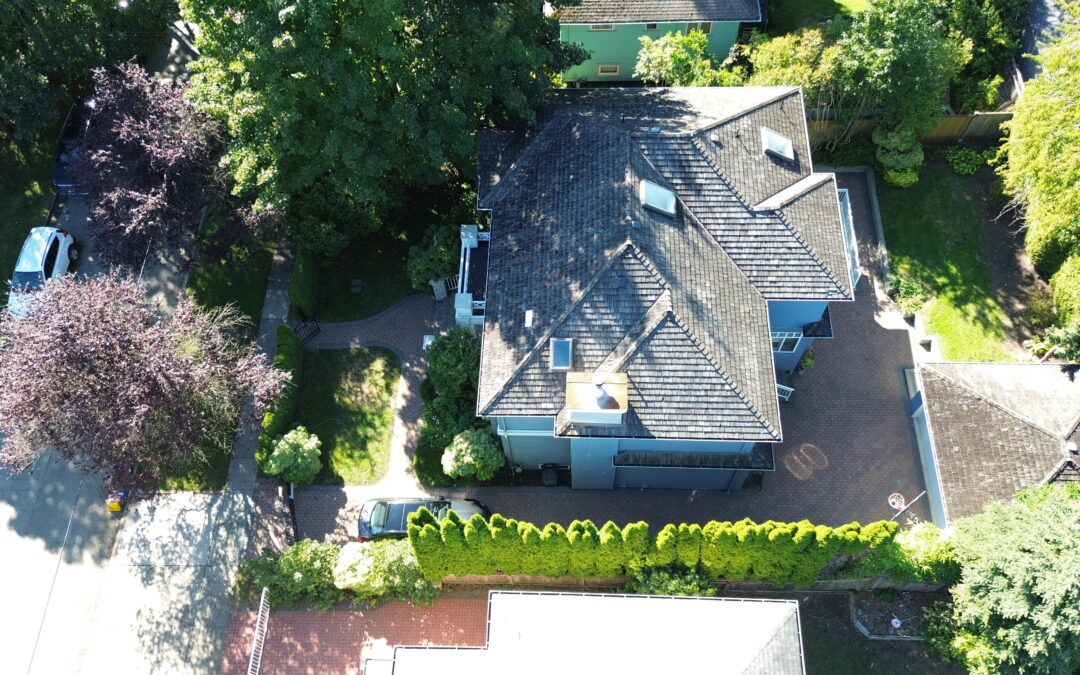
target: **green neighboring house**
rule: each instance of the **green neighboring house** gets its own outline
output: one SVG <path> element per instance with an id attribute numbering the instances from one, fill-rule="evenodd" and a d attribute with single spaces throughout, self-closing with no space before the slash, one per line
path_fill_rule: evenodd
<path id="1" fill-rule="evenodd" d="M 707 34 L 711 53 L 721 59 L 726 58 L 735 42 L 741 22 L 760 22 L 762 18 L 760 0 L 582 0 L 579 6 L 556 7 L 563 42 L 578 43 L 591 53 L 591 58 L 562 74 L 565 82 L 632 81 L 642 35 L 656 39 L 675 31 L 685 34 L 696 28 Z"/>

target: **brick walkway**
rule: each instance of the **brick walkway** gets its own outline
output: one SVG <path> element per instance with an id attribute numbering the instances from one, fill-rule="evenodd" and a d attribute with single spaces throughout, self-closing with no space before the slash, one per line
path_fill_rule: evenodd
<path id="1" fill-rule="evenodd" d="M 924 490 L 922 472 L 907 414 L 903 370 L 913 365 L 910 331 L 885 294 L 877 268 L 877 238 L 872 223 L 866 184 L 863 173 L 840 173 L 837 181 L 849 190 L 865 275 L 857 287 L 855 302 L 833 304 L 831 311 L 836 338 L 815 343 L 815 367 L 794 378 L 795 394 L 791 402 L 781 404 L 781 418 L 785 442 L 776 447 L 777 471 L 766 474 L 762 491 L 727 493 L 708 491 L 622 489 L 611 491 L 574 491 L 567 488 L 478 488 L 465 490 L 443 489 L 441 495 L 478 498 L 503 515 L 542 524 L 551 521 L 566 523 L 576 518 L 623 523 L 639 520 L 655 523 L 742 519 L 795 521 L 805 519 L 834 526 L 855 520 L 864 523 L 894 516 L 886 498 L 897 491 L 910 501 Z M 372 489 L 313 487 L 302 490 L 297 500 L 298 536 L 343 543 L 355 534 L 355 520 L 360 504 L 370 497 L 413 494 L 418 491 L 409 465 L 406 482 L 389 479 Z M 400 326 L 418 346 L 423 318 Z M 929 517 L 923 501 L 910 510 L 920 518 Z M 411 457 L 411 442 L 399 455 Z M 415 301 L 416 316 L 420 314 L 420 300 Z M 392 486 L 401 488 L 397 492 L 381 489 Z"/>
<path id="2" fill-rule="evenodd" d="M 301 610 L 278 610 L 270 614 L 260 673 L 264 675 L 283 674 L 359 673 L 365 658 L 391 658 L 394 645 L 484 646 L 486 637 L 487 600 L 485 593 L 474 593 L 468 598 L 455 593 L 454 597 L 443 597 L 432 606 L 417 608 L 401 603 L 392 603 L 373 610 L 339 610 L 324 612 Z M 255 618 L 255 611 L 232 611 L 219 671 L 222 675 L 246 673 Z"/>

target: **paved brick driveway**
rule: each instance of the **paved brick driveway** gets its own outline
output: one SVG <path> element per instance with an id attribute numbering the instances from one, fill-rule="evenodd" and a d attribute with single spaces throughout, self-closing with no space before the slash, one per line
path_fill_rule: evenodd
<path id="1" fill-rule="evenodd" d="M 486 637 L 487 601 L 486 592 L 446 595 L 432 606 L 417 608 L 395 602 L 373 610 L 339 610 L 324 612 L 301 610 L 278 610 L 270 614 L 260 673 L 266 675 L 328 674 L 359 673 L 365 658 L 391 658 L 394 645 L 484 646 Z M 219 672 L 224 675 L 246 673 L 255 617 L 254 611 L 232 611 Z"/>
<path id="2" fill-rule="evenodd" d="M 741 519 L 795 521 L 803 519 L 835 526 L 851 521 L 868 522 L 892 517 L 895 513 L 887 504 L 888 495 L 897 491 L 910 501 L 924 490 L 921 468 L 907 414 L 902 369 L 913 366 L 911 343 L 906 324 L 880 290 L 874 254 L 878 245 L 868 205 L 866 182 L 862 173 L 838 174 L 839 184 L 849 189 L 865 275 L 857 287 L 855 302 L 834 304 L 831 311 L 836 338 L 815 344 L 815 367 L 794 379 L 796 391 L 792 401 L 780 407 L 785 442 L 776 447 L 777 471 L 766 474 L 762 491 L 727 493 L 706 491 L 621 489 L 612 491 L 573 491 L 567 488 L 481 488 L 465 490 L 440 490 L 441 494 L 476 497 L 506 516 L 542 524 L 553 520 L 565 524 L 576 518 L 624 523 L 643 519 L 653 524 Z M 369 488 L 312 488 L 301 489 L 297 501 L 299 536 L 340 542 L 355 534 L 355 521 L 360 502 L 377 495 Z M 929 517 L 922 501 L 909 510 L 920 518 Z"/>

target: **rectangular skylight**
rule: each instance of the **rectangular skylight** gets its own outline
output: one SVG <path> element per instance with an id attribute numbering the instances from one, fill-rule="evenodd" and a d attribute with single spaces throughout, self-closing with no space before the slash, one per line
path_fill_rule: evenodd
<path id="1" fill-rule="evenodd" d="M 569 370 L 572 366 L 572 346 L 573 340 L 566 338 L 553 338 L 549 341 L 550 347 L 550 368 L 553 370 Z"/>
<path id="2" fill-rule="evenodd" d="M 762 127 L 761 131 L 763 150 L 766 153 L 790 161 L 794 161 L 795 157 L 792 141 L 786 137 L 766 127 Z"/>
<path id="3" fill-rule="evenodd" d="M 641 203 L 645 206 L 670 215 L 675 215 L 675 193 L 671 190 L 647 180 L 642 180 L 640 186 L 640 195 Z"/>

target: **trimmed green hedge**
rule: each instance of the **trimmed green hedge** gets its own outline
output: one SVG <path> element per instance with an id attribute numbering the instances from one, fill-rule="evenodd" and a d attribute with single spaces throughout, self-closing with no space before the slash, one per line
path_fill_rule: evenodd
<path id="1" fill-rule="evenodd" d="M 1053 276 L 1050 283 L 1056 308 L 1061 326 L 1068 326 L 1076 319 L 1080 319 L 1080 255 L 1073 255 L 1067 259 Z"/>
<path id="2" fill-rule="evenodd" d="M 273 362 L 275 368 L 291 373 L 293 381 L 286 386 L 275 407 L 265 414 L 262 422 L 256 458 L 261 467 L 273 451 L 276 438 L 285 434 L 294 421 L 298 402 L 298 385 L 302 374 L 303 362 L 303 347 L 291 328 L 285 325 L 277 327 L 276 342 L 276 350 Z"/>
<path id="3" fill-rule="evenodd" d="M 632 523 L 621 529 L 610 521 L 598 529 L 590 520 L 575 521 L 566 529 L 552 522 L 540 530 L 534 525 L 495 515 L 487 522 L 479 514 L 464 522 L 453 512 L 440 523 L 426 508 L 409 516 L 409 536 L 422 572 L 432 581 L 440 581 L 448 575 L 526 574 L 531 575 L 587 577 L 610 577 L 646 567 L 662 567 L 677 563 L 692 570 L 699 567 L 712 576 L 735 580 L 767 580 L 780 587 L 790 584 L 807 587 L 820 577 L 828 564 L 839 556 L 855 556 L 893 541 L 898 529 L 897 523 L 881 521 L 862 526 L 854 522 L 838 528 L 815 526 L 806 520 L 796 523 L 765 522 L 759 525 L 747 519 L 735 523 L 712 521 L 703 527 L 696 525 L 665 525 L 653 539 L 645 522 Z"/>

